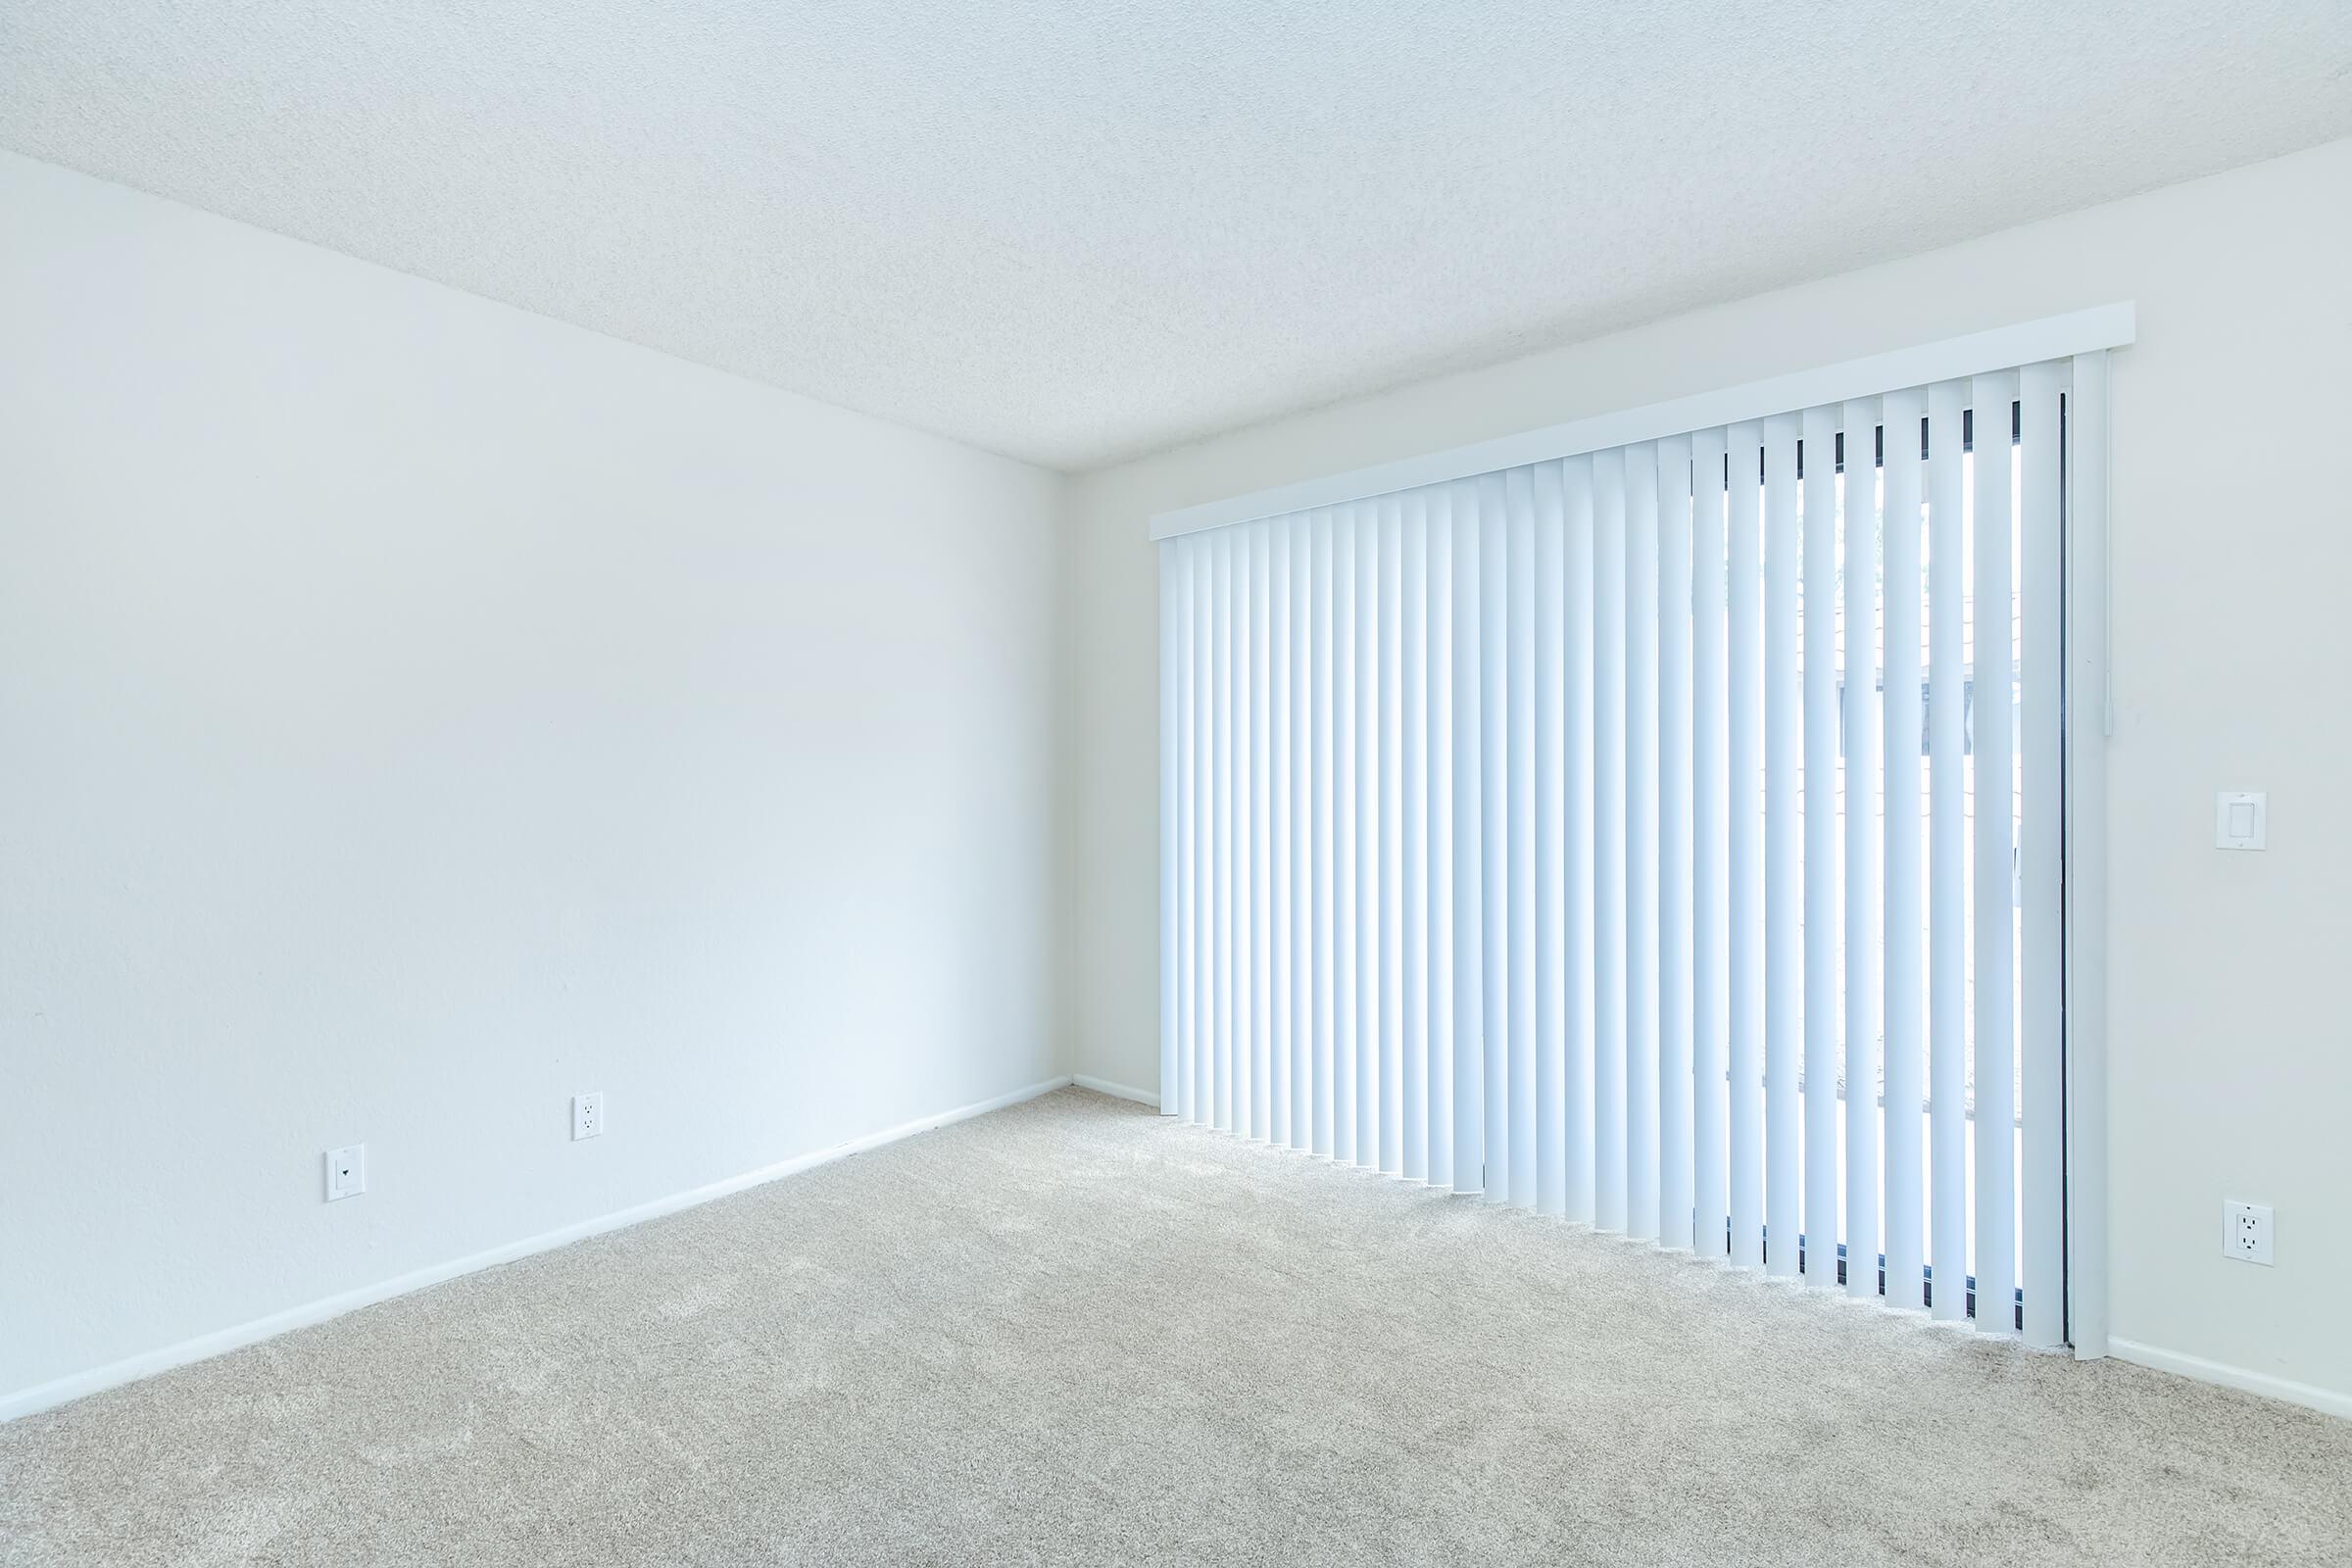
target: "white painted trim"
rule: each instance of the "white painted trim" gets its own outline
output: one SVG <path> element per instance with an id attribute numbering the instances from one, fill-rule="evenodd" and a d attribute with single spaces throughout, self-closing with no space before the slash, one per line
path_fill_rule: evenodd
<path id="1" fill-rule="evenodd" d="M 2079 1359 L 2095 1359 L 2108 1353 L 2107 931 L 2107 747 L 2113 730 L 2109 659 L 2110 521 L 2109 363 L 2103 352 L 2075 359 L 2071 406 L 2064 642 L 2066 651 L 2064 883 L 2066 1131 L 2066 1253 L 2068 1339 Z"/>
<path id="2" fill-rule="evenodd" d="M 2352 1418 L 2352 1393 L 2334 1391 L 2120 1338 L 2109 1338 L 2108 1349 L 2115 1357 L 2144 1367 L 2288 1402 L 2337 1417 Z"/>
<path id="3" fill-rule="evenodd" d="M 1021 1102 L 1072 1084 L 1066 1074 L 948 1111 L 935 1113 L 700 1187 L 426 1267 L 0 1396 L 0 1422 L 58 1406 L 77 1398 L 205 1359 L 440 1283 L 698 1205 L 919 1134 Z"/>
<path id="4" fill-rule="evenodd" d="M 1156 1093 L 1083 1074 L 1075 1074 L 1071 1080 L 1076 1086 L 1105 1095 L 1158 1108 L 1162 1105 L 1161 1097 Z"/>
<path id="5" fill-rule="evenodd" d="M 1372 497 L 1527 465 L 1999 369 L 2130 345 L 2135 336 L 2135 306 L 2120 302 L 1517 434 L 1158 514 L 1150 522 L 1152 540 Z"/>

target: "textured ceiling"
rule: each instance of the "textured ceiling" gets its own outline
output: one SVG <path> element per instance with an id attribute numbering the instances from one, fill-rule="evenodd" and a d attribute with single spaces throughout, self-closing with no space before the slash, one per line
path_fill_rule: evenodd
<path id="1" fill-rule="evenodd" d="M 0 145 L 713 366 L 1056 467 L 1086 468 L 1279 414 L 1890 257 L 2352 132 L 2352 5 L 2343 0 L 1951 0 L 1876 4 L 1471 0 L 898 0 L 894 5 L 699 0 L 460 4 L 407 0 L 0 0 Z"/>

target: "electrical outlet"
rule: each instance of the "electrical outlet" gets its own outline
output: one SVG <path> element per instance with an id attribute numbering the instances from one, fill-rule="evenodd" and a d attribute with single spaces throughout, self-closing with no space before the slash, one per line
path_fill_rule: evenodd
<path id="1" fill-rule="evenodd" d="M 328 1151 L 324 1156 L 325 1184 L 325 1200 L 330 1202 L 362 1194 L 366 1191 L 366 1148 L 364 1144 Z"/>
<path id="2" fill-rule="evenodd" d="M 2269 1206 L 2225 1200 L 2223 1250 L 2227 1255 L 2243 1261 L 2268 1266 L 2273 1265 L 2273 1209 Z"/>
<path id="3" fill-rule="evenodd" d="M 598 1137 L 605 1130 L 601 1091 L 573 1096 L 572 1102 L 572 1140 L 576 1141 Z"/>

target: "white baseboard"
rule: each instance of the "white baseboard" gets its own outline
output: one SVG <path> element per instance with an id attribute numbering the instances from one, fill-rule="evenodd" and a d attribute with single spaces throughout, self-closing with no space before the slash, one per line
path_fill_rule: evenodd
<path id="1" fill-rule="evenodd" d="M 1109 1096 L 1158 1108 L 1160 1102 L 1158 1094 L 1084 1074 L 1074 1074 L 1070 1081 L 1077 1086 Z"/>
<path id="2" fill-rule="evenodd" d="M 80 1397 L 211 1357 L 446 1281 L 681 1210 L 944 1126 L 1003 1108 L 1070 1085 L 1156 1107 L 1157 1094 L 1083 1074 L 1054 1077 L 994 1098 L 913 1120 L 718 1181 L 408 1273 L 0 1396 L 0 1422 L 52 1408 Z M 2107 1353 L 2143 1366 L 2270 1397 L 2352 1419 L 2352 1394 L 2341 1393 L 2111 1336 Z"/>
<path id="3" fill-rule="evenodd" d="M 960 1107 L 928 1115 L 803 1155 L 462 1257 L 456 1258 L 0 1396 L 0 1422 L 58 1406 L 74 1399 L 232 1350 L 429 1286 L 678 1211 L 852 1155 L 1035 1098 L 1072 1083 L 1066 1074 Z M 1088 1082 L 1107 1093 L 1128 1093 Z"/>
<path id="4" fill-rule="evenodd" d="M 2310 1408 L 2338 1417 L 2352 1418 L 2352 1395 L 2328 1389 L 2111 1336 L 2107 1342 L 2107 1352 L 2117 1358 L 2161 1371 L 2228 1387 Z"/>

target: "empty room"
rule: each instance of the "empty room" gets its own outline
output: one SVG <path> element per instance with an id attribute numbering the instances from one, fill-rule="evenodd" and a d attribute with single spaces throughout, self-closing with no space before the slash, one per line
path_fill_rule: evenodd
<path id="1" fill-rule="evenodd" d="M 2352 9 L 2338 0 L 1824 6 L 980 1 L 392 5 L 370 0 L 0 0 L 0 1568 L 876 1564 L 2352 1564 L 2352 1037 L 2339 988 L 2352 940 L 2352 731 L 2334 692 L 2352 672 Z"/>

